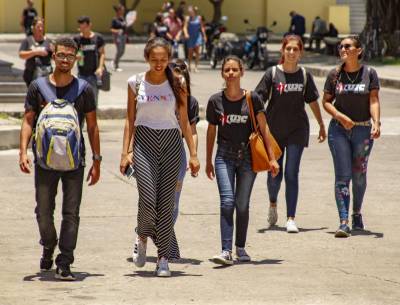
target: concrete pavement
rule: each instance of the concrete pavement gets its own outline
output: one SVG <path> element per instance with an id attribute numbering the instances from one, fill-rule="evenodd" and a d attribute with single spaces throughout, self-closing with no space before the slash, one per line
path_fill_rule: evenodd
<path id="1" fill-rule="evenodd" d="M 135 180 L 126 180 L 117 172 L 123 129 L 123 120 L 100 121 L 103 158 L 101 180 L 95 187 L 85 187 L 81 212 L 80 230 L 75 262 L 72 269 L 78 277 L 78 281 L 72 283 L 58 282 L 53 279 L 54 272 L 42 273 L 38 270 L 41 250 L 34 212 L 34 197 L 33 176 L 19 173 L 17 150 L 0 151 L 0 200 L 2 207 L 0 218 L 0 305 L 34 305 L 58 304 L 107 305 L 158 304 L 272 304 L 303 305 L 342 304 L 389 305 L 400 304 L 400 237 L 397 231 L 400 214 L 398 206 L 400 168 L 398 158 L 400 151 L 398 135 L 385 135 L 375 143 L 369 165 L 369 183 L 363 209 L 367 232 L 354 234 L 350 239 L 334 239 L 333 234 L 339 222 L 333 194 L 333 173 L 332 162 L 327 143 L 316 144 L 316 125 L 313 120 L 310 147 L 304 151 L 300 175 L 300 189 L 297 222 L 301 229 L 299 234 L 287 234 L 284 230 L 286 208 L 284 202 L 284 184 L 278 199 L 279 226 L 271 230 L 267 228 L 266 174 L 258 174 L 252 195 L 247 247 L 253 262 L 225 268 L 214 265 L 208 260 L 220 251 L 219 222 L 219 198 L 216 183 L 208 180 L 204 174 L 206 125 L 203 120 L 199 125 L 199 155 L 203 171 L 197 179 L 186 177 L 182 193 L 180 214 L 176 229 L 183 259 L 175 264 L 171 264 L 173 278 L 163 279 L 153 277 L 155 265 L 155 247 L 149 242 L 148 262 L 143 269 L 136 268 L 131 260 L 137 209 L 137 193 Z M 59 229 L 61 188 L 57 199 L 56 220 Z"/>

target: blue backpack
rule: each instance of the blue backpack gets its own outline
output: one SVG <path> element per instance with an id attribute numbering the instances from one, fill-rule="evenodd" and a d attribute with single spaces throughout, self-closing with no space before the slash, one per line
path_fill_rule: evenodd
<path id="1" fill-rule="evenodd" d="M 68 171 L 77 169 L 80 165 L 82 160 L 82 134 L 78 114 L 74 106 L 75 101 L 87 87 L 88 83 L 84 80 L 80 79 L 74 79 L 70 88 L 62 99 L 57 98 L 56 93 L 56 88 L 49 84 L 47 77 L 42 77 L 37 80 L 38 87 L 47 104 L 43 109 L 40 114 L 37 121 L 34 137 L 35 142 L 34 149 L 38 165 L 45 169 L 63 171 Z"/>

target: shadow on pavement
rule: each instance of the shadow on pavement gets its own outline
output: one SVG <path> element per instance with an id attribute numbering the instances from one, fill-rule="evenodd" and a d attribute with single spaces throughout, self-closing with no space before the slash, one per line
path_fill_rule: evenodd
<path id="1" fill-rule="evenodd" d="M 196 265 L 200 265 L 203 261 L 197 259 L 185 258 L 180 258 L 182 259 L 170 261 L 170 263 L 175 264 L 181 264 Z M 146 262 L 155 263 L 157 262 L 157 257 L 152 256 L 148 256 L 146 259 Z M 132 257 L 126 258 L 127 262 L 133 263 L 133 261 Z"/>
<path id="2" fill-rule="evenodd" d="M 61 282 L 61 280 L 57 279 L 55 279 L 54 274 L 55 276 L 55 271 L 51 271 L 53 272 L 39 272 L 33 275 L 24 276 L 23 281 L 36 281 L 34 280 L 53 282 Z M 76 277 L 75 283 L 76 282 L 83 281 L 88 277 L 95 277 L 104 276 L 104 274 L 93 274 L 85 272 L 73 272 L 73 273 Z"/>
<path id="3" fill-rule="evenodd" d="M 233 265 L 218 265 L 212 268 L 215 269 L 223 269 L 231 267 L 237 265 L 235 266 L 242 265 L 277 265 L 282 264 L 283 260 L 275 259 L 262 259 L 264 260 L 257 261 L 253 260 L 249 262 L 239 262 L 236 260 L 235 260 Z M 211 259 L 208 260 L 213 263 L 213 260 Z"/>
<path id="4" fill-rule="evenodd" d="M 134 273 L 132 274 L 126 274 L 123 276 L 130 277 L 156 277 L 156 276 L 154 271 L 134 271 Z M 171 273 L 171 277 L 186 277 L 184 276 L 197 277 L 202 276 L 204 275 L 198 274 L 190 274 L 180 271 L 173 271 L 172 269 Z"/>
<path id="5" fill-rule="evenodd" d="M 264 233 L 268 231 L 279 231 L 286 232 L 286 227 L 282 227 L 274 225 L 274 226 L 269 227 L 260 229 L 256 232 L 260 233 Z M 327 227 L 322 227 L 318 228 L 299 228 L 299 231 L 302 232 L 306 232 L 324 230 L 329 228 Z"/>
<path id="6" fill-rule="evenodd" d="M 377 232 L 373 232 L 368 230 L 365 230 L 361 231 L 357 230 L 355 231 L 351 231 L 351 235 L 354 236 L 374 236 L 376 238 L 382 238 L 384 237 L 384 233 Z M 328 234 L 335 234 L 335 232 L 331 231 L 329 232 L 325 232 Z"/>

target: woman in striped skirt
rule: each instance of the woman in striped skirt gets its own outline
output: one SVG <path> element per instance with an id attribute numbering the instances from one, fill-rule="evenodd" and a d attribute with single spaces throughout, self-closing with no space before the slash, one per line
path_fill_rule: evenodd
<path id="1" fill-rule="evenodd" d="M 128 80 L 128 97 L 127 110 L 120 167 L 120 172 L 124 173 L 129 164 L 133 164 L 135 169 L 139 194 L 137 235 L 133 257 L 134 262 L 137 267 L 144 267 L 146 260 L 147 237 L 151 237 L 157 248 L 158 256 L 156 271 L 157 276 L 171 276 L 168 264 L 169 260 L 180 258 L 179 250 L 173 226 L 174 197 L 183 150 L 181 133 L 183 134 L 190 152 L 189 166 L 193 175 L 197 173 L 200 167 L 192 137 L 187 112 L 187 98 L 186 85 L 183 78 L 175 75 L 168 65 L 171 58 L 171 48 L 167 41 L 162 38 L 154 38 L 149 40 L 144 49 L 144 56 L 149 65 L 149 71 L 133 76 Z M 128 150 L 133 144 L 133 152 Z"/>

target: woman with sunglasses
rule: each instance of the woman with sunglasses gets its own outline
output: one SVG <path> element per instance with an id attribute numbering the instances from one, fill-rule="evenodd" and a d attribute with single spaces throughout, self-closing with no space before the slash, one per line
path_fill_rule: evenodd
<path id="1" fill-rule="evenodd" d="M 339 45 L 339 53 L 342 64 L 330 72 L 325 83 L 323 101 L 324 108 L 332 117 L 328 131 L 328 142 L 334 163 L 335 175 L 335 197 L 340 219 L 340 225 L 334 237 L 348 237 L 352 234 L 348 224 L 349 220 L 350 192 L 349 185 L 352 180 L 353 203 L 352 230 L 363 230 L 364 226 L 361 213 L 361 209 L 366 188 L 366 178 L 368 161 L 374 140 L 380 137 L 380 124 L 379 81 L 376 71 L 359 62 L 363 51 L 358 37 L 346 37 Z"/>
<path id="2" fill-rule="evenodd" d="M 305 104 L 309 105 L 319 125 L 319 132 L 318 139 L 320 143 L 326 139 L 326 133 L 319 106 L 317 101 L 319 94 L 311 74 L 298 65 L 304 49 L 302 39 L 297 35 L 287 35 L 282 41 L 280 64 L 268 69 L 256 88 L 256 92 L 262 96 L 264 101 L 268 100 L 266 111 L 267 120 L 272 133 L 275 137 L 284 155 L 277 161 L 283 169 L 283 156 L 286 155 L 284 175 L 286 190 L 285 194 L 287 210 L 287 216 L 286 229 L 288 233 L 299 233 L 295 220 L 299 188 L 299 182 L 298 178 L 301 158 L 304 148 L 308 146 L 309 140 L 309 121 L 305 108 Z M 278 219 L 277 208 L 277 199 L 283 177 L 282 170 L 279 175 L 275 177 L 268 175 L 267 184 L 270 204 L 268 220 L 270 226 L 275 225 Z"/>
<path id="3" fill-rule="evenodd" d="M 187 114 L 187 93 L 184 79 L 173 73 L 169 66 L 172 51 L 169 43 L 164 38 L 153 38 L 148 41 L 144 50 L 144 56 L 149 66 L 148 71 L 131 77 L 128 81 L 128 96 L 127 109 L 120 166 L 120 172 L 124 174 L 128 166 L 133 164 L 136 172 L 136 178 L 139 195 L 137 222 L 137 235 L 133 257 L 133 261 L 137 267 L 143 267 L 146 262 L 147 240 L 149 236 L 156 245 L 158 258 L 156 269 L 157 276 L 166 277 L 172 276 L 167 261 L 181 258 L 174 230 L 173 221 L 174 198 L 181 161 L 183 157 L 183 146 L 181 134 L 183 134 L 190 152 L 189 166 L 193 175 L 197 174 L 200 166 L 192 136 Z M 133 152 L 129 150 L 133 144 Z"/>
<path id="4" fill-rule="evenodd" d="M 196 98 L 191 95 L 190 80 L 190 76 L 186 62 L 178 58 L 171 66 L 173 70 L 177 75 L 181 75 L 185 79 L 187 94 L 187 112 L 192 134 L 195 147 L 197 154 L 198 142 L 198 138 L 196 126 L 200 119 L 199 116 L 199 104 Z M 173 216 L 174 220 L 175 224 L 179 213 L 179 204 L 183 183 L 184 178 L 187 170 L 187 164 L 186 153 L 187 152 L 183 151 L 183 157 L 181 161 L 180 170 L 178 175 L 178 179 L 175 194 L 175 204 Z M 197 173 L 192 175 L 192 177 L 197 177 Z"/>
<path id="5" fill-rule="evenodd" d="M 245 247 L 249 217 L 249 201 L 256 173 L 252 171 L 251 156 L 249 145 L 249 137 L 252 131 L 251 118 L 246 98 L 246 90 L 242 89 L 240 82 L 244 72 L 243 63 L 238 57 L 230 55 L 223 60 L 221 74 L 226 84 L 226 88 L 210 97 L 207 107 L 206 114 L 208 123 L 207 137 L 206 174 L 211 181 L 216 176 L 220 197 L 220 222 L 222 249 L 221 253 L 213 257 L 213 261 L 218 264 L 227 265 L 233 265 L 232 250 L 232 240 L 234 225 L 233 215 L 236 210 L 236 236 L 235 240 L 237 260 L 241 262 L 250 261 L 250 257 L 246 252 Z M 268 136 L 269 131 L 266 122 L 263 104 L 258 94 L 250 93 L 255 115 L 267 149 L 273 177 L 279 173 L 279 167 L 269 143 Z M 213 149 L 218 128 L 217 146 L 215 161 L 215 171 L 212 161 Z"/>

